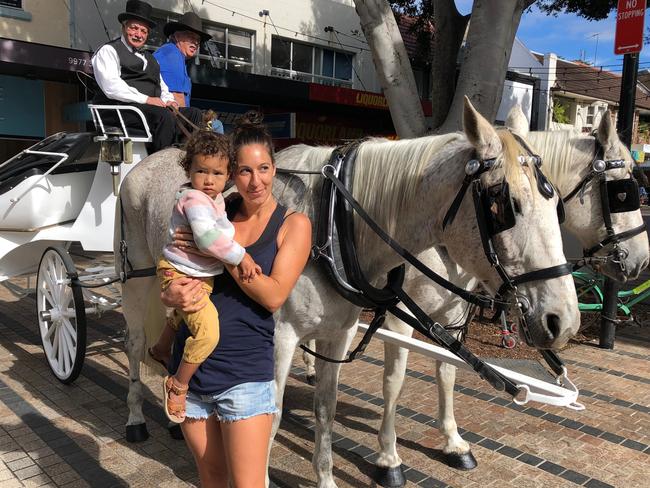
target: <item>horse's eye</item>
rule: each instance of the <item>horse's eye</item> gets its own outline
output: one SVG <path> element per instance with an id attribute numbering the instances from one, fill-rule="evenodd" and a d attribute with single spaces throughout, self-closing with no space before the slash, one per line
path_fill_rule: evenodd
<path id="1" fill-rule="evenodd" d="M 515 213 L 520 214 L 522 214 L 521 206 L 519 200 L 515 198 L 513 198 L 513 205 Z"/>

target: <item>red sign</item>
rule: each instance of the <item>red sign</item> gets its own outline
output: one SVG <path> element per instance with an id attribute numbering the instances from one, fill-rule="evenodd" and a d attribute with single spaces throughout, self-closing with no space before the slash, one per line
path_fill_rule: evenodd
<path id="1" fill-rule="evenodd" d="M 615 42 L 615 54 L 619 55 L 631 53 L 637 53 L 641 51 L 643 44 L 644 21 L 646 5 L 646 0 L 618 0 Z"/>
<path id="2" fill-rule="evenodd" d="M 383 94 L 361 91 L 343 87 L 339 87 L 310 83 L 309 88 L 309 100 L 340 104 L 384 110 L 389 109 L 387 100 Z M 425 115 L 430 117 L 432 110 L 431 105 L 431 101 L 421 101 Z"/>

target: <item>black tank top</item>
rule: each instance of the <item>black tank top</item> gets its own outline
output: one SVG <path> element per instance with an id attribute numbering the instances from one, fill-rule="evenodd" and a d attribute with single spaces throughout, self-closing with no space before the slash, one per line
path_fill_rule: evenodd
<path id="1" fill-rule="evenodd" d="M 215 277 L 213 291 L 211 298 L 219 314 L 220 338 L 218 345 L 209 357 L 201 365 L 190 382 L 189 387 L 192 392 L 203 395 L 221 393 L 234 386 L 248 382 L 262 382 L 274 380 L 274 322 L 272 313 L 261 306 L 246 295 L 227 271 Z M 277 234 L 284 221 L 286 207 L 278 204 L 260 238 L 245 249 L 260 267 L 265 275 L 270 274 L 277 251 Z M 171 371 L 176 371 L 182 357 L 184 343 L 189 334 L 188 330 L 183 324 L 177 335 L 171 367 Z M 231 219 L 241 201 L 236 201 L 228 213 Z"/>

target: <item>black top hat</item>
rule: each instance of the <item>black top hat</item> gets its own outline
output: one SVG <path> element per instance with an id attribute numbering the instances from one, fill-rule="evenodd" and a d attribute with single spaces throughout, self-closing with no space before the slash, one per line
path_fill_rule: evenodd
<path id="1" fill-rule="evenodd" d="M 152 13 L 152 6 L 146 2 L 139 0 L 128 0 L 126 4 L 126 11 L 118 15 L 118 21 L 121 23 L 128 19 L 132 19 L 139 20 L 147 24 L 151 28 L 155 28 L 157 24 L 150 18 Z"/>
<path id="2" fill-rule="evenodd" d="M 165 24 L 163 31 L 164 35 L 167 37 L 178 31 L 190 31 L 199 35 L 202 43 L 212 38 L 212 35 L 203 31 L 202 22 L 199 16 L 193 12 L 185 12 L 178 21 L 172 21 Z"/>

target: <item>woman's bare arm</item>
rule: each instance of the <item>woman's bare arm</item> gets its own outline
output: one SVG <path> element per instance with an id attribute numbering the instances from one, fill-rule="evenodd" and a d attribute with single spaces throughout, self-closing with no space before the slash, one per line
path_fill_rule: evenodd
<path id="1" fill-rule="evenodd" d="M 311 223 L 305 215 L 300 213 L 296 213 L 288 217 L 280 230 L 278 237 L 278 249 L 270 275 L 257 275 L 249 282 L 242 282 L 237 267 L 225 266 L 237 281 L 239 286 L 247 295 L 269 311 L 274 312 L 279 309 L 286 300 L 303 270 L 308 260 L 311 246 Z"/>

